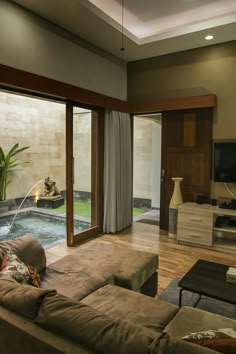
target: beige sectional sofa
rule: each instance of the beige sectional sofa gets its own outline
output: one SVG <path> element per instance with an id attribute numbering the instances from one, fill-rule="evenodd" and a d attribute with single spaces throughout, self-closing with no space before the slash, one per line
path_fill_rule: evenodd
<path id="1" fill-rule="evenodd" d="M 96 267 L 96 260 L 90 246 L 84 247 L 82 255 L 80 246 L 79 251 L 47 267 L 45 253 L 40 244 L 30 236 L 25 236 L 16 240 L 7 242 L 0 242 L 0 264 L 6 249 L 11 249 L 25 264 L 29 264 L 37 268 L 42 278 L 42 288 L 36 288 L 29 285 L 23 285 L 18 283 L 8 275 L 0 274 L 0 312 L 1 354 L 23 353 L 28 354 L 75 354 L 79 353 L 140 354 L 158 354 L 217 353 L 215 351 L 180 339 L 190 332 L 213 329 L 226 328 L 236 329 L 236 321 L 193 308 L 184 307 L 180 309 L 173 305 L 139 293 L 141 284 L 149 278 L 157 264 L 154 255 L 144 252 L 136 253 L 123 247 L 122 251 L 129 252 L 130 261 L 133 265 L 121 261 L 121 255 L 114 257 L 117 269 L 114 269 L 111 256 L 106 248 L 103 265 L 100 259 Z M 87 250 L 92 252 L 87 259 L 87 267 L 80 265 L 80 259 Z M 102 251 L 102 246 L 94 242 L 91 248 Z M 139 271 L 135 270 L 135 258 L 138 265 Z M 141 266 L 145 263 L 149 272 Z M 114 285 L 118 282 L 126 287 Z M 111 264 L 107 269 L 108 259 Z"/>

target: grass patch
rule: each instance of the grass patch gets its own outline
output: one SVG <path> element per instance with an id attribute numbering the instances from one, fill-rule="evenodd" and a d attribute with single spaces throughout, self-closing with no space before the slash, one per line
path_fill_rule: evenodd
<path id="1" fill-rule="evenodd" d="M 85 201 L 77 199 L 74 199 L 74 215 L 90 218 L 91 218 L 91 204 L 89 201 Z M 55 209 L 53 209 L 57 212 L 67 213 L 66 212 L 66 202 L 65 200 L 65 204 Z"/>
<path id="2" fill-rule="evenodd" d="M 77 199 L 74 199 L 74 215 L 90 218 L 91 218 L 91 203 L 88 201 L 81 200 Z M 52 210 L 56 212 L 66 213 L 66 200 L 64 205 Z M 143 210 L 138 208 L 133 208 L 133 216 L 135 217 L 140 215 L 143 214 Z"/>
<path id="3" fill-rule="evenodd" d="M 137 208 L 133 208 L 133 217 L 135 217 L 143 214 L 145 212 L 141 209 Z"/>

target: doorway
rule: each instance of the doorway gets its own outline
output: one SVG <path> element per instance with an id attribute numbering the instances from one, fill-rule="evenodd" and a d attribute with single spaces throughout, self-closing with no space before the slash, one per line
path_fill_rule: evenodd
<path id="1" fill-rule="evenodd" d="M 145 115 L 134 115 L 133 136 L 133 220 L 141 222 L 157 224 L 159 223 L 160 204 L 161 166 L 161 114 L 149 114 Z"/>

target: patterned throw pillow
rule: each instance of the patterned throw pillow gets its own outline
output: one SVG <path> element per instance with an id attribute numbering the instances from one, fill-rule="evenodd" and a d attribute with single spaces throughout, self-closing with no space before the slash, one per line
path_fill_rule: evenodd
<path id="1" fill-rule="evenodd" d="M 36 268 L 33 267 L 29 265 L 27 265 L 29 273 L 29 284 L 34 286 L 40 288 L 41 284 L 41 281 L 40 276 L 36 269 Z"/>
<path id="2" fill-rule="evenodd" d="M 223 328 L 225 329 L 212 330 L 190 333 L 189 335 L 182 337 L 182 339 L 199 345 L 204 346 L 224 354 L 235 354 L 236 352 L 236 331 L 230 328 Z"/>
<path id="3" fill-rule="evenodd" d="M 4 256 L 1 269 L 1 273 L 8 274 L 18 282 L 22 284 L 27 284 L 29 280 L 30 277 L 28 267 L 14 254 L 10 251 L 7 251 L 5 255 Z"/>

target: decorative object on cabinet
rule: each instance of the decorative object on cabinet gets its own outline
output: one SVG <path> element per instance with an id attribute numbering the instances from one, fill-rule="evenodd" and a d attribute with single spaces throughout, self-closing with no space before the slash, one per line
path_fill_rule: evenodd
<path id="1" fill-rule="evenodd" d="M 172 197 L 170 201 L 169 208 L 169 237 L 174 238 L 178 237 L 177 236 L 177 226 L 178 210 L 178 206 L 183 203 L 180 186 L 180 184 L 183 179 L 182 177 L 173 177 L 172 179 L 174 182 L 174 189 Z"/>

